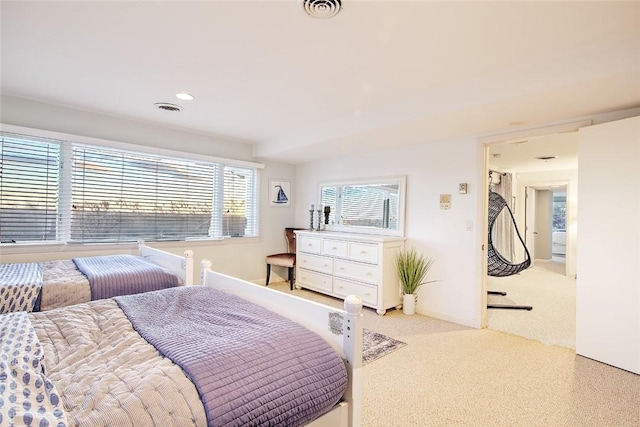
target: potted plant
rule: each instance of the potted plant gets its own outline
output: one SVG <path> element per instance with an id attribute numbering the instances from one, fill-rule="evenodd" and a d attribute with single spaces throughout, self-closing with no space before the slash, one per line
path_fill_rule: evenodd
<path id="1" fill-rule="evenodd" d="M 395 259 L 395 268 L 402 288 L 403 300 L 403 313 L 411 315 L 415 313 L 415 305 L 417 301 L 418 291 L 421 286 L 435 281 L 425 281 L 434 262 L 434 259 L 418 254 L 414 248 L 407 250 L 401 250 L 397 255 Z"/>

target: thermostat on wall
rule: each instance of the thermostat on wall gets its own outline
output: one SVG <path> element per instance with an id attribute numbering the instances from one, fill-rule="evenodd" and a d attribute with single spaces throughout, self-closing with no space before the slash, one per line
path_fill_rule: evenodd
<path id="1" fill-rule="evenodd" d="M 450 209 L 451 205 L 451 195 L 449 194 L 441 194 L 440 197 L 440 209 L 444 209 L 445 210 Z"/>

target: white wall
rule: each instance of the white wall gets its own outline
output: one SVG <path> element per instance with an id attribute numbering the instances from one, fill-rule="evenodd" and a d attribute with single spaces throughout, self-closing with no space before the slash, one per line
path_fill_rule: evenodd
<path id="1" fill-rule="evenodd" d="M 416 312 L 474 327 L 481 327 L 481 270 L 482 256 L 481 247 L 484 234 L 483 216 L 479 209 L 483 204 L 483 183 L 479 184 L 484 174 L 482 164 L 477 160 L 483 158 L 482 147 L 473 139 L 456 141 L 435 142 L 333 159 L 298 165 L 296 179 L 296 225 L 303 227 L 308 226 L 308 205 L 318 201 L 318 185 L 321 180 L 328 180 L 399 175 L 407 175 L 406 226 L 407 247 L 413 246 L 424 254 L 436 258 L 430 278 L 439 281 L 423 287 L 419 294 Z M 440 210 L 439 203 L 439 194 L 452 194 L 451 210 Z M 458 183 L 469 182 L 469 192 L 465 195 L 458 194 Z M 471 224 L 472 230 L 466 231 L 467 223 Z"/>
<path id="2" fill-rule="evenodd" d="M 261 161 L 253 158 L 251 145 L 184 131 L 156 126 L 144 123 L 7 96 L 3 96 L 0 123 L 126 143 L 151 146 L 237 160 Z M 263 161 L 265 168 L 261 171 L 260 194 L 260 225 L 261 234 L 259 238 L 227 239 L 221 242 L 182 242 L 158 243 L 152 245 L 180 255 L 186 249 L 193 250 L 197 269 L 202 259 L 209 259 L 218 271 L 248 280 L 263 282 L 266 274 L 265 255 L 286 250 L 284 227 L 292 225 L 294 220 L 294 208 L 268 208 L 268 186 L 270 178 L 295 180 L 295 166 L 271 161 Z M 31 245 L 27 247 L 3 247 L 0 256 L 0 262 L 4 263 L 48 260 L 126 252 L 135 253 L 136 245 L 92 245 L 80 247 L 71 245 Z M 275 268 L 273 274 L 283 276 L 286 272 Z"/>

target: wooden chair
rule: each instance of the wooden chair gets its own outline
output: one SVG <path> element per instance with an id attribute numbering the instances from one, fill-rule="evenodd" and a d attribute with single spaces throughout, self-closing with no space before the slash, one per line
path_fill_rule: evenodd
<path id="1" fill-rule="evenodd" d="M 272 265 L 286 267 L 288 268 L 288 279 L 290 286 L 290 290 L 293 290 L 295 276 L 296 254 L 296 236 L 293 230 L 300 230 L 300 228 L 289 228 L 285 228 L 285 238 L 287 242 L 287 252 L 268 255 L 266 258 L 267 269 L 266 286 L 269 285 L 270 274 Z"/>

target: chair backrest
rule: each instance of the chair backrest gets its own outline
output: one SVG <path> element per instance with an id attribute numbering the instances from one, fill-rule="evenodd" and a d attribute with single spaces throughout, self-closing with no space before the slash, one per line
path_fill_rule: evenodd
<path id="1" fill-rule="evenodd" d="M 288 253 L 295 253 L 296 251 L 296 235 L 293 230 L 303 230 L 300 228 L 296 228 L 288 227 L 286 228 L 285 229 L 285 238 L 287 242 L 287 247 Z"/>

